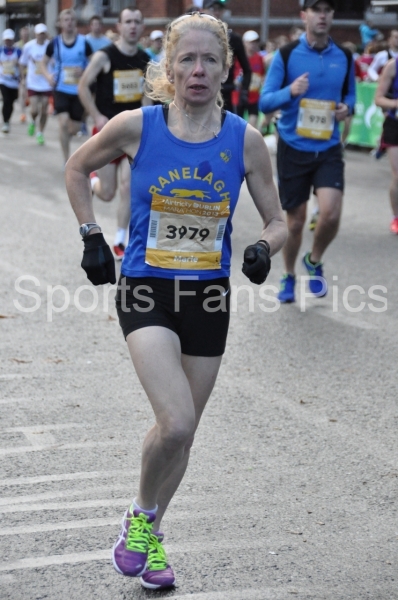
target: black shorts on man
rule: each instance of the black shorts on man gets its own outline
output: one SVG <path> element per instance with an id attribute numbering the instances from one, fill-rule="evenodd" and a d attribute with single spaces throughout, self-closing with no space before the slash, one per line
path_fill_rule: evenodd
<path id="1" fill-rule="evenodd" d="M 69 114 L 71 121 L 81 122 L 84 114 L 84 109 L 77 95 L 64 93 L 59 91 L 54 91 L 54 109 L 56 114 L 65 113 L 65 112 Z"/>
<path id="2" fill-rule="evenodd" d="M 344 163 L 341 143 L 321 152 L 307 152 L 295 149 L 289 145 L 280 137 L 278 142 L 277 157 L 278 183 L 281 203 L 284 210 L 290 210 L 295 208 L 309 200 L 312 187 L 315 191 L 320 188 L 333 188 L 344 192 Z"/>

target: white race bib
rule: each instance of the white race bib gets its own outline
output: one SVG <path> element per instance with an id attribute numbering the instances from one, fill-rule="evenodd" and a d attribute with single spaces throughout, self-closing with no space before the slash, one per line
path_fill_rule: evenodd
<path id="1" fill-rule="evenodd" d="M 206 194 L 200 190 L 174 189 L 175 197 L 162 196 L 154 194 L 152 198 L 145 262 L 151 266 L 169 269 L 184 269 L 195 270 L 220 269 L 223 238 L 230 211 L 229 201 L 206 203 Z M 205 201 L 191 200 L 194 196 Z"/>
<path id="2" fill-rule="evenodd" d="M 114 101 L 118 103 L 139 102 L 142 98 L 143 92 L 144 77 L 143 73 L 139 68 L 134 70 L 115 70 L 113 74 L 113 79 L 114 89 L 113 87 Z"/>
<path id="3" fill-rule="evenodd" d="M 3 75 L 10 76 L 16 76 L 16 66 L 14 61 L 5 61 L 2 63 Z"/>
<path id="4" fill-rule="evenodd" d="M 296 131 L 298 135 L 308 138 L 315 139 L 329 140 L 332 136 L 335 123 L 335 113 L 336 103 L 331 101 L 325 101 L 303 98 L 300 103 Z"/>
<path id="5" fill-rule="evenodd" d="M 79 83 L 80 75 L 79 67 L 75 67 L 73 66 L 71 67 L 63 67 L 63 83 L 67 85 L 76 85 Z"/>

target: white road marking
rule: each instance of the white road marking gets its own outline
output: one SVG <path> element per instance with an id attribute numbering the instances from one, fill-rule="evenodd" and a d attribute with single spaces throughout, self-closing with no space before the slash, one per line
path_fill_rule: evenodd
<path id="1" fill-rule="evenodd" d="M 34 209 L 32 208 L 28 208 L 30 209 L 26 209 L 26 211 L 42 218 L 46 218 L 53 221 L 59 221 L 63 220 L 62 218 L 51 213 Z"/>
<path id="2" fill-rule="evenodd" d="M 7 432 L 19 432 L 23 433 L 30 443 L 34 446 L 40 446 L 56 444 L 56 439 L 50 432 L 54 430 L 60 431 L 62 430 L 83 427 L 87 427 L 87 425 L 83 423 L 78 423 L 76 424 L 72 423 L 70 424 L 38 425 L 29 427 L 17 427 L 4 429 Z"/>
<path id="3" fill-rule="evenodd" d="M 9 432 L 36 433 L 41 431 L 46 432 L 55 430 L 58 431 L 76 428 L 83 427 L 87 428 L 89 424 L 85 423 L 66 423 L 64 424 L 37 425 L 26 427 L 13 427 L 7 428 L 3 431 Z"/>
<path id="4" fill-rule="evenodd" d="M 76 521 L 52 523 L 28 526 L 24 525 L 22 526 L 0 529 L 0 536 L 4 536 L 25 535 L 35 533 L 39 533 L 55 531 L 62 531 L 76 529 L 83 529 L 97 527 L 120 525 L 122 518 L 122 514 L 119 517 L 90 519 L 84 519 Z"/>
<path id="5" fill-rule="evenodd" d="M 4 584 L 13 583 L 16 581 L 16 577 L 13 575 L 7 574 L 5 575 L 1 575 L 0 578 L 0 584 Z"/>
<path id="6" fill-rule="evenodd" d="M 41 504 L 25 504 L 13 507 L 14 506 L 7 506 L 0 509 L 0 514 L 10 513 L 42 511 L 52 511 L 50 510 L 60 511 L 73 510 L 102 507 L 117 507 L 124 506 L 126 509 L 130 500 L 126 497 L 122 499 L 109 499 L 91 500 L 75 502 L 65 502 Z"/>
<path id="7" fill-rule="evenodd" d="M 100 493 L 112 491 L 121 491 L 126 490 L 127 493 L 130 486 L 128 480 L 125 483 L 113 484 L 105 486 L 99 486 L 89 489 L 65 490 L 67 491 L 62 490 L 51 492 L 46 492 L 34 495 L 20 496 L 4 497 L 0 498 L 0 507 L 13 508 L 15 505 L 29 503 L 31 504 L 58 498 L 71 498 L 89 494 L 91 493 L 97 497 Z M 46 508 L 44 504 L 42 508 Z M 0 513 L 3 510 L 0 508 Z"/>
<path id="8" fill-rule="evenodd" d="M 31 485 L 40 483 L 64 481 L 85 480 L 90 479 L 112 477 L 122 475 L 132 477 L 139 471 L 123 470 L 116 470 L 114 471 L 104 471 L 82 472 L 61 474 L 57 474 L 42 476 L 24 477 L 11 479 L 11 478 L 0 480 L 0 486 Z"/>
<path id="9" fill-rule="evenodd" d="M 36 446 L 51 445 L 56 443 L 56 439 L 50 432 L 38 431 L 25 431 L 24 434 L 27 439 L 32 445 L 32 446 Z"/>
<path id="10" fill-rule="evenodd" d="M 13 404 L 13 403 L 24 402 L 31 402 L 35 399 L 33 398 L 28 398 L 24 397 L 26 398 L 14 398 L 4 399 L 0 399 L 0 405 Z"/>
<path id="11" fill-rule="evenodd" d="M 226 590 L 218 592 L 204 592 L 193 594 L 175 595 L 171 596 L 173 600 L 273 600 L 282 599 L 286 600 L 288 594 L 298 594 L 297 590 L 291 591 L 284 589 L 273 589 L 268 587 L 256 590 L 251 589 L 231 590 Z"/>
<path id="12" fill-rule="evenodd" d="M 21 160 L 13 158 L 5 154 L 0 153 L 0 159 L 4 161 L 6 161 L 19 166 L 29 166 L 33 165 L 33 163 L 29 161 Z"/>
<path id="13" fill-rule="evenodd" d="M 357 316 L 345 314 L 341 311 L 337 312 L 333 312 L 330 307 L 324 307 L 315 305 L 311 305 L 309 302 L 308 307 L 308 311 L 315 306 L 316 310 L 313 314 L 318 314 L 331 320 L 333 320 L 341 324 L 360 329 L 371 330 L 375 330 L 379 329 L 378 326 L 363 319 L 361 319 Z"/>
<path id="14" fill-rule="evenodd" d="M 114 447 L 124 445 L 127 443 L 123 441 L 119 441 L 117 442 L 88 442 L 61 444 L 50 445 L 30 446 L 0 448 L 0 456 L 7 456 L 13 454 L 19 454 L 40 451 L 49 451 L 53 452 L 59 450 L 61 451 L 68 450 L 104 447 Z"/>
<path id="15" fill-rule="evenodd" d="M 104 550 L 58 555 L 31 557 L 0 564 L 0 572 L 43 567 L 48 566 L 66 564 L 71 564 L 101 560 L 107 560 L 111 563 L 111 549 Z M 248 541 L 240 540 L 235 544 L 230 544 L 226 545 L 225 541 L 217 542 L 206 541 L 202 543 L 190 543 L 187 545 L 168 545 L 168 552 L 171 554 L 188 554 L 194 552 L 215 552 L 233 550 L 247 550 L 263 548 L 265 543 L 261 540 L 255 541 Z"/>

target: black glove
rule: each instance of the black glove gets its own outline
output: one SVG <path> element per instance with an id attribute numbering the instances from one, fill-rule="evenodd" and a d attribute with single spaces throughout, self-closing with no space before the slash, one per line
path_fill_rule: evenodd
<path id="1" fill-rule="evenodd" d="M 242 267 L 242 271 L 249 279 L 252 283 L 261 284 L 265 281 L 269 273 L 271 266 L 271 262 L 269 254 L 270 250 L 269 244 L 265 240 L 261 240 L 253 245 L 247 247 L 244 252 L 244 261 Z"/>
<path id="2" fill-rule="evenodd" d="M 89 235 L 83 240 L 84 244 L 84 249 L 83 258 L 81 264 L 82 268 L 86 271 L 88 278 L 95 286 L 108 283 L 116 284 L 115 262 L 110 248 L 106 242 L 102 233 L 96 233 Z"/>

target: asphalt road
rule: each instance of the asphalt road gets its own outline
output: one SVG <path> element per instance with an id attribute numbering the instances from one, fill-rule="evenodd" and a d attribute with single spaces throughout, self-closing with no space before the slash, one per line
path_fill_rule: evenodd
<path id="1" fill-rule="evenodd" d="M 347 151 L 347 190 L 340 234 L 325 256 L 325 274 L 332 289 L 325 299 L 308 299 L 304 285 L 295 305 L 277 307 L 273 288 L 260 292 L 239 272 L 244 247 L 258 239 L 261 224 L 245 188 L 235 215 L 232 314 L 229 342 L 219 378 L 196 438 L 189 470 L 164 521 L 167 550 L 177 577 L 177 589 L 163 594 L 144 591 L 136 580 L 119 576 L 110 565 L 110 549 L 118 534 L 121 516 L 137 490 L 141 442 L 152 421 L 150 408 L 134 372 L 115 315 L 112 286 L 93 290 L 80 266 L 82 245 L 65 190 L 55 117 L 49 123 L 46 146 L 38 147 L 15 116 L 11 135 L 0 138 L 0 433 L 0 598 L 6 600 L 57 600 L 61 599 L 138 600 L 157 596 L 185 600 L 283 600 L 292 598 L 323 600 L 398 600 L 397 439 L 397 345 L 398 317 L 397 254 L 398 238 L 389 234 L 390 210 L 388 204 L 389 168 L 387 159 L 376 162 L 363 152 Z M 110 242 L 114 234 L 116 205 L 96 203 L 96 214 Z M 282 270 L 281 256 L 276 256 L 267 285 L 276 286 Z M 306 229 L 303 251 L 309 248 L 312 234 Z"/>

